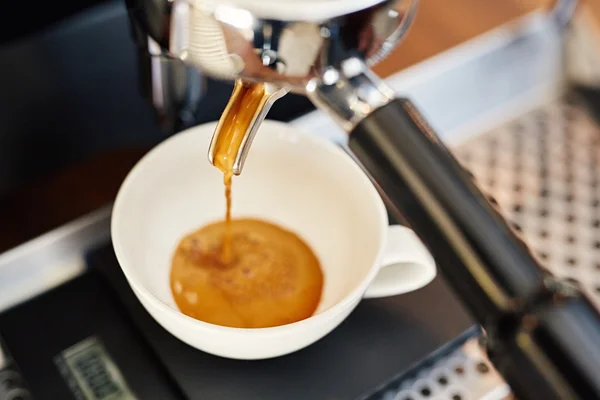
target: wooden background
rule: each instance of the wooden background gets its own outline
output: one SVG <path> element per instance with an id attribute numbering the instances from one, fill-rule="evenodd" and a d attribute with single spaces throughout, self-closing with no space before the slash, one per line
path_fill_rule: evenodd
<path id="1" fill-rule="evenodd" d="M 43 181 L 34 183 L 0 200 L 0 252 L 103 206 L 113 200 L 120 184 L 131 168 L 148 149 L 128 149 L 97 157 Z M 547 6 L 553 0 L 422 0 L 416 19 L 406 38 L 394 52 L 375 69 L 380 75 L 387 76 L 461 43 L 539 7 Z M 593 4 L 600 12 L 600 0 L 593 0 Z"/>

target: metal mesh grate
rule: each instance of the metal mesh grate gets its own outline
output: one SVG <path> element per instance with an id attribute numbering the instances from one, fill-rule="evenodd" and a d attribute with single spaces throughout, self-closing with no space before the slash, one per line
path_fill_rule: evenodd
<path id="1" fill-rule="evenodd" d="M 411 375 L 403 378 L 386 390 L 378 393 L 368 400 L 478 400 L 483 399 L 492 400 L 507 399 L 510 395 L 510 390 L 503 380 L 486 358 L 485 354 L 481 349 L 476 338 L 472 338 L 460 347 L 427 367 L 418 371 L 415 375 Z"/>
<path id="2" fill-rule="evenodd" d="M 464 143 L 454 149 L 456 156 L 475 176 L 481 189 L 495 197 L 506 218 L 514 223 L 516 229 L 522 231 L 526 241 L 549 270 L 558 276 L 580 286 L 600 307 L 600 131 L 585 112 L 572 105 L 561 101 L 532 112 L 505 126 Z"/>
<path id="3" fill-rule="evenodd" d="M 559 101 L 520 117 L 516 120 L 486 134 L 478 136 L 455 147 L 453 151 L 458 159 L 474 174 L 481 189 L 495 198 L 502 213 L 522 235 L 524 239 L 545 266 L 556 275 L 581 287 L 600 308 L 600 130 L 582 109 L 565 101 Z M 510 390 L 489 362 L 475 339 L 471 339 L 451 354 L 413 376 L 403 378 L 386 391 L 372 398 L 379 400 L 442 400 L 511 399 Z"/>

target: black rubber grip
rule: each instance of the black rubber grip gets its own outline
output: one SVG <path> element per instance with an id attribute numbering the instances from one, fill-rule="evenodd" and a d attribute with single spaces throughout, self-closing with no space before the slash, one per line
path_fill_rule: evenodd
<path id="1" fill-rule="evenodd" d="M 350 136 L 349 147 L 385 194 L 389 207 L 402 215 L 430 249 L 442 273 L 453 286 L 479 321 L 489 318 L 496 319 L 518 306 L 515 302 L 534 295 L 539 289 L 543 272 L 527 247 L 485 196 L 476 186 L 471 175 L 463 168 L 431 130 L 412 104 L 407 99 L 398 99 L 376 111 L 356 127 Z"/>

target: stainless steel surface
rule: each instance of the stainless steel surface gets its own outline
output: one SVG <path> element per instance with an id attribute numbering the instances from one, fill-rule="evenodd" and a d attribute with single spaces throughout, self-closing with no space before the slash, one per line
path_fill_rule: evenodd
<path id="1" fill-rule="evenodd" d="M 146 43 L 139 53 L 138 59 L 142 72 L 141 77 L 147 81 L 142 84 L 142 88 L 147 91 L 145 95 L 154 108 L 160 127 L 169 134 L 191 126 L 195 123 L 195 112 L 198 104 L 202 98 L 206 89 L 205 80 L 198 71 L 187 65 L 179 59 L 171 57 L 152 38 L 148 37 Z"/>
<path id="2" fill-rule="evenodd" d="M 263 105 L 256 110 L 244 135 L 233 164 L 233 175 L 240 175 L 253 140 L 262 122 L 266 117 L 274 102 L 284 96 L 289 91 L 285 88 L 268 83 L 264 84 L 264 95 L 266 98 Z M 228 116 L 230 106 L 232 106 L 233 94 L 231 99 L 219 121 L 210 143 L 208 154 L 209 162 L 214 165 L 215 149 L 221 132 L 221 128 L 224 122 L 224 117 Z M 244 84 L 238 79 L 234 91 L 241 89 L 237 86 Z"/>
<path id="3" fill-rule="evenodd" d="M 511 390 L 487 358 L 484 350 L 480 347 L 478 338 L 473 338 L 451 353 L 433 363 L 432 365 L 419 371 L 416 376 L 410 376 L 399 382 L 376 399 L 371 400 L 502 400 L 510 396 Z"/>
<path id="4" fill-rule="evenodd" d="M 304 94 L 307 83 L 315 79 L 327 79 L 324 75 L 331 67 L 339 69 L 344 61 L 354 58 L 375 62 L 386 56 L 399 40 L 413 18 L 417 2 L 413 0 L 383 0 L 366 2 L 367 7 L 350 12 L 343 7 L 339 14 L 324 20 L 296 19 L 277 20 L 267 19 L 242 7 L 236 6 L 236 2 L 227 3 L 210 1 L 186 2 L 175 0 L 171 12 L 165 6 L 166 15 L 148 16 L 148 20 L 158 18 L 171 24 L 168 32 L 160 31 L 162 37 L 154 39 L 165 45 L 171 55 L 182 59 L 211 76 L 233 80 L 239 78 L 255 81 L 273 83 Z M 298 5 L 305 7 L 301 2 L 295 1 Z M 147 13 L 154 11 L 149 7 Z"/>
<path id="5" fill-rule="evenodd" d="M 567 86 L 563 54 L 563 37 L 550 15 L 542 11 L 536 11 L 403 71 L 387 79 L 386 84 L 395 90 L 397 95 L 409 98 L 414 102 L 443 141 L 451 146 L 500 126 L 522 114 L 551 102 L 561 96 Z M 347 141 L 347 133 L 319 110 L 291 122 L 309 131 L 317 132 L 331 140 L 341 144 Z"/>
<path id="6" fill-rule="evenodd" d="M 264 106 L 255 115 L 241 144 L 240 149 L 235 158 L 233 166 L 233 173 L 236 175 L 240 175 L 242 171 L 245 161 L 249 153 L 252 142 L 262 122 L 266 117 L 274 102 L 284 96 L 289 91 L 283 87 L 278 87 L 272 84 L 268 83 L 265 86 L 265 91 L 268 97 Z M 211 143 L 211 149 L 215 137 L 213 136 Z M 212 154 L 211 150 L 209 148 L 209 154 Z"/>
<path id="7" fill-rule="evenodd" d="M 352 131 L 354 127 L 375 110 L 389 103 L 395 96 L 395 92 L 372 72 L 368 69 L 365 63 L 359 58 L 351 58 L 342 62 L 339 69 L 331 67 L 324 72 L 321 79 L 310 81 L 306 88 L 307 96 L 321 109 L 326 111 L 346 133 Z"/>
<path id="8" fill-rule="evenodd" d="M 49 232 L 33 240 L 0 254 L 0 311 L 50 289 L 80 274 L 85 268 L 85 252 L 91 248 L 108 241 L 110 237 L 110 214 L 113 206 L 108 206 Z"/>
<path id="9" fill-rule="evenodd" d="M 368 66 L 384 58 L 401 39 L 414 17 L 417 0 L 390 0 L 343 2 L 337 1 L 318 1 L 309 6 L 300 1 L 274 2 L 268 9 L 258 2 L 241 1 L 228 3 L 211 1 L 163 0 L 159 7 L 154 0 L 141 2 L 139 21 L 145 21 L 148 33 L 171 55 L 199 69 L 205 74 L 219 79 L 264 82 L 271 86 L 269 92 L 282 94 L 288 91 L 307 94 L 314 104 L 333 116 L 343 129 L 349 131 L 373 111 L 389 102 L 394 93 L 373 74 L 368 71 Z M 236 158 L 236 174 L 240 174 L 254 134 L 267 113 L 266 109 L 256 115 Z M 313 7 L 313 16 L 300 12 L 307 7 Z M 269 104 L 278 97 L 273 95 Z"/>

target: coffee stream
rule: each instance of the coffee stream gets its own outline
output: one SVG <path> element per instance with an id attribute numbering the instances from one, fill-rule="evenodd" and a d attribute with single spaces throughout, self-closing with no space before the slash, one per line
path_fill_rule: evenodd
<path id="1" fill-rule="evenodd" d="M 309 246 L 295 234 L 266 221 L 251 219 L 231 219 L 231 193 L 234 162 L 254 116 L 261 111 L 267 101 L 263 84 L 248 84 L 237 81 L 231 99 L 219 122 L 213 156 L 213 164 L 223 172 L 226 202 L 225 220 L 208 225 L 185 236 L 179 243 L 172 260 L 171 287 L 174 299 L 182 313 L 199 320 L 218 325 L 241 328 L 265 328 L 291 323 L 310 317 L 315 311 L 321 299 L 324 278 L 319 261 Z"/>
<path id="2" fill-rule="evenodd" d="M 222 262 L 227 265 L 232 261 L 231 236 L 231 192 L 234 162 L 241 146 L 253 117 L 264 105 L 267 99 L 265 95 L 265 88 L 263 84 L 247 84 L 237 80 L 228 105 L 218 124 L 220 130 L 217 134 L 217 141 L 214 149 L 213 164 L 224 173 L 224 179 L 226 203 L 226 230 L 222 252 Z"/>

